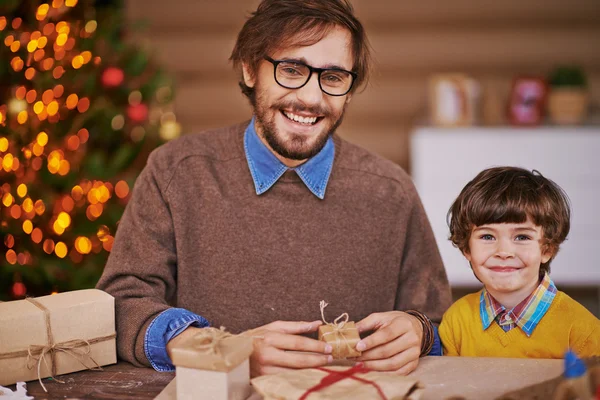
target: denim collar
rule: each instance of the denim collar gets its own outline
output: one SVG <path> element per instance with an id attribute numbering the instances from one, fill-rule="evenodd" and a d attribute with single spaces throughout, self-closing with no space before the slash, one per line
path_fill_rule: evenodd
<path id="1" fill-rule="evenodd" d="M 264 144 L 259 138 L 255 128 L 255 118 L 253 117 L 244 134 L 244 148 L 248 164 L 254 183 L 257 195 L 261 195 L 273 186 L 277 181 L 287 170 L 291 170 L 295 171 L 310 191 L 320 199 L 324 199 L 326 189 L 333 165 L 335 150 L 333 139 L 330 137 L 321 151 L 304 163 L 295 168 L 290 168 L 284 165 Z"/>

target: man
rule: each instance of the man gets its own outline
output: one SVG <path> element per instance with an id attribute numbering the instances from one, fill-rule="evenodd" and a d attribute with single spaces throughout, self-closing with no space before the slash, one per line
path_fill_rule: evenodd
<path id="1" fill-rule="evenodd" d="M 324 299 L 331 304 L 327 310 L 332 319 L 347 311 L 364 338 L 357 346 L 366 367 L 405 374 L 415 369 L 420 355 L 427 355 L 433 346 L 439 351 L 439 337 L 434 345 L 431 320 L 438 322 L 451 301 L 447 278 L 426 216 L 409 176 L 396 165 L 344 141 L 334 133 L 354 92 L 367 78 L 369 54 L 365 33 L 347 0 L 264 0 L 242 29 L 230 59 L 240 71 L 242 91 L 254 105 L 254 119 L 240 125 L 183 137 L 154 151 L 136 183 L 132 197 L 120 223 L 111 255 L 98 287 L 115 296 L 119 355 L 127 361 L 165 371 L 173 369 L 168 353 L 174 344 L 208 325 L 223 326 L 235 333 L 247 332 L 257 338 L 251 361 L 252 376 L 273 373 L 285 369 L 323 366 L 331 362 L 331 346 L 313 338 L 320 322 L 319 302 Z"/>

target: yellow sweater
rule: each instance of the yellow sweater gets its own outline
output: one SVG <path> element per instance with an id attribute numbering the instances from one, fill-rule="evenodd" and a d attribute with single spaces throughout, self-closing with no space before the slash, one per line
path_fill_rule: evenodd
<path id="1" fill-rule="evenodd" d="M 506 333 L 495 321 L 484 332 L 480 315 L 480 299 L 481 291 L 465 296 L 454 303 L 443 316 L 439 331 L 445 355 L 455 356 L 503 357 L 526 358 L 563 358 L 566 351 L 571 348 L 579 357 L 600 356 L 600 320 L 565 293 L 558 291 L 549 309 L 529 337 L 517 326 Z"/>

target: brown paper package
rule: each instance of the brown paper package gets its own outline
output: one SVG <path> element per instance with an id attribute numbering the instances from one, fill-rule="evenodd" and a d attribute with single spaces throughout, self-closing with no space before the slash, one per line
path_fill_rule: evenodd
<path id="1" fill-rule="evenodd" d="M 228 372 L 240 364 L 250 356 L 253 350 L 253 339 L 248 336 L 243 336 L 237 335 L 224 338 L 219 340 L 216 348 L 216 352 L 208 352 L 199 350 L 200 344 L 195 336 L 191 336 L 172 349 L 172 361 L 175 366 L 204 370 Z"/>
<path id="2" fill-rule="evenodd" d="M 417 379 L 398 375 L 391 373 L 370 371 L 355 375 L 364 381 L 347 378 L 334 383 L 327 387 L 309 394 L 307 400 L 334 400 L 356 399 L 367 400 L 374 399 L 381 400 L 381 396 L 372 384 L 363 382 L 367 381 L 375 382 L 387 399 L 392 400 L 406 399 L 415 400 L 420 398 L 423 392 L 422 386 Z M 263 396 L 265 400 L 273 399 L 286 400 L 298 399 L 312 388 L 319 384 L 328 373 L 319 369 L 301 369 L 270 375 L 260 376 L 250 381 L 258 393 Z M 332 366 L 324 369 L 334 371 L 343 371 L 351 367 L 340 367 Z"/>
<path id="3" fill-rule="evenodd" d="M 319 339 L 328 343 L 332 346 L 333 350 L 332 355 L 334 359 L 341 359 L 359 357 L 362 353 L 355 348 L 357 344 L 361 339 L 354 322 L 346 322 L 341 329 L 337 330 L 333 325 L 323 325 L 319 326 Z"/>
<path id="4" fill-rule="evenodd" d="M 99 338 L 107 338 L 90 345 L 90 355 L 99 366 L 116 363 L 114 298 L 105 292 L 95 289 L 87 289 L 34 298 L 48 310 L 51 333 L 55 344 L 77 340 L 92 341 Z M 32 346 L 48 346 L 48 336 L 45 312 L 27 299 L 0 303 L 0 385 L 9 385 L 19 381 L 28 381 L 38 379 L 38 363 L 24 355 L 11 356 L 10 353 L 25 352 Z M 83 361 L 88 368 L 97 366 L 90 358 L 82 357 L 77 358 L 62 351 L 55 351 L 56 375 L 69 373 L 86 369 L 79 360 Z M 48 352 L 45 357 L 45 362 L 40 363 L 40 378 L 51 376 L 50 366 L 52 357 Z M 86 345 L 75 348 L 77 352 L 85 351 Z"/>

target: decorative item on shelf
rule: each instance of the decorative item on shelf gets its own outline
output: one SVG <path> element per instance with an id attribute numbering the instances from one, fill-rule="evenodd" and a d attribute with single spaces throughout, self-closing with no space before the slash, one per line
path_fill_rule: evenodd
<path id="1" fill-rule="evenodd" d="M 42 378 L 51 377 L 58 382 L 62 382 L 57 375 L 88 369 L 99 369 L 103 365 L 116 363 L 114 299 L 111 295 L 96 289 L 86 289 L 39 297 L 0 303 L 0 385 L 9 385 L 19 381 L 28 381 L 38 379 L 45 390 Z"/>
<path id="2" fill-rule="evenodd" d="M 321 314 L 324 325 L 319 326 L 318 333 L 319 340 L 324 341 L 332 346 L 332 356 L 334 360 L 358 357 L 362 354 L 355 348 L 361 338 L 354 322 L 349 322 L 349 315 L 344 313 L 337 317 L 332 324 L 327 322 L 324 315 L 324 310 L 328 305 L 325 301 L 321 301 L 320 306 Z"/>
<path id="3" fill-rule="evenodd" d="M 228 333 L 224 328 L 204 328 L 197 334 L 184 340 L 172 349 L 172 361 L 176 368 L 176 391 L 178 400 L 200 398 L 214 400 L 245 400 L 251 395 L 249 358 L 253 350 L 253 337 Z"/>
<path id="4" fill-rule="evenodd" d="M 353 366 L 336 366 L 306 369 L 291 370 L 272 375 L 264 375 L 251 380 L 252 385 L 264 399 L 292 400 L 330 400 L 358 399 L 369 400 L 401 399 L 414 400 L 421 398 L 423 391 L 423 387 L 417 379 L 386 372 L 371 371 L 365 368 L 362 363 L 358 363 Z"/>
<path id="5" fill-rule="evenodd" d="M 548 110 L 552 122 L 563 125 L 578 124 L 584 120 L 587 114 L 589 103 L 589 94 L 586 76 L 581 68 L 574 66 L 565 66 L 557 68 L 550 74 L 549 81 L 550 90 L 548 104 Z"/>
<path id="6" fill-rule="evenodd" d="M 529 126 L 538 125 L 542 122 L 544 115 L 547 92 L 547 85 L 544 77 L 530 76 L 522 76 L 514 79 L 513 82 L 508 107 L 508 118 L 513 125 L 527 125 Z"/>
<path id="7" fill-rule="evenodd" d="M 429 106 L 432 123 L 438 126 L 467 126 L 474 125 L 478 119 L 479 98 L 480 92 L 479 84 L 472 78 L 464 74 L 436 74 L 431 77 L 429 81 Z"/>
<path id="8" fill-rule="evenodd" d="M 481 119 L 482 125 L 489 126 L 498 126 L 506 124 L 506 115 L 505 111 L 506 97 L 507 93 L 503 89 L 505 85 L 494 82 L 486 81 L 488 82 L 482 82 Z"/>

